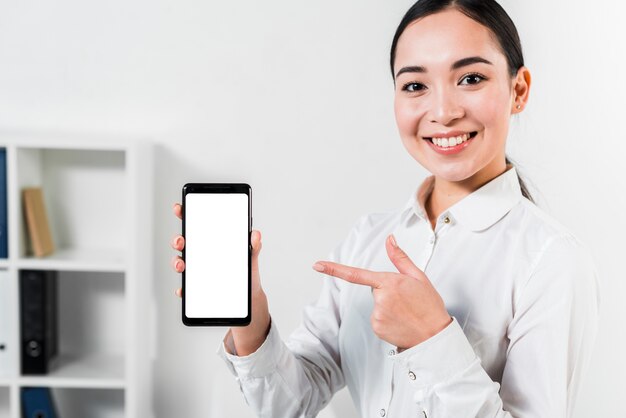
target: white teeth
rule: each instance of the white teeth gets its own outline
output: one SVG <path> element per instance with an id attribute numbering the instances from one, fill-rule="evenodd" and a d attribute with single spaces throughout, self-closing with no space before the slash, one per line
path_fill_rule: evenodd
<path id="1" fill-rule="evenodd" d="M 432 138 L 432 142 L 437 145 L 444 148 L 448 147 L 452 147 L 460 144 L 468 140 L 469 138 L 469 134 L 464 134 L 456 137 L 444 138 Z"/>

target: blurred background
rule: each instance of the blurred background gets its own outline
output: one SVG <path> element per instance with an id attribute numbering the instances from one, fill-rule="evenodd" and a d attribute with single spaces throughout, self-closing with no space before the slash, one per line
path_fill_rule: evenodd
<path id="1" fill-rule="evenodd" d="M 236 382 L 216 353 L 227 328 L 187 328 L 180 323 L 180 300 L 173 294 L 181 279 L 172 269 L 170 241 L 182 227 L 171 211 L 185 182 L 247 182 L 252 186 L 254 227 L 262 232 L 261 275 L 273 317 L 284 339 L 299 324 L 302 307 L 317 298 L 321 283 L 311 264 L 326 257 L 361 214 L 395 209 L 404 203 L 427 174 L 403 149 L 393 117 L 393 86 L 388 63 L 389 49 L 395 28 L 412 1 L 251 1 L 135 0 L 96 2 L 71 0 L 0 2 L 0 130 L 60 135 L 82 133 L 124 138 L 145 138 L 154 144 L 153 208 L 154 276 L 145 292 L 155 297 L 155 337 L 144 344 L 154 358 L 151 385 L 139 389 L 151 392 L 155 417 L 252 417 Z M 501 2 L 519 29 L 526 62 L 533 76 L 528 107 L 511 121 L 508 151 L 539 205 L 589 244 L 601 275 L 601 325 L 591 366 L 580 392 L 575 417 L 623 415 L 626 339 L 625 312 L 626 279 L 620 255 L 626 228 L 624 117 L 626 91 L 621 73 L 626 67 L 624 5 L 610 1 L 505 1 Z M 346 388 L 318 416 L 347 418 L 357 416 Z M 122 231 L 116 239 L 127 239 Z"/>

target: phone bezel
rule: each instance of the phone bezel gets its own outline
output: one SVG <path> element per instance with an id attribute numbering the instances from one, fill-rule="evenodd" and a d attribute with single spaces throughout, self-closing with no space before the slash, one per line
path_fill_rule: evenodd
<path id="1" fill-rule="evenodd" d="M 252 250 L 251 241 L 252 219 L 252 190 L 250 185 L 245 183 L 186 183 L 182 189 L 182 236 L 185 237 L 186 199 L 187 194 L 194 193 L 215 193 L 219 194 L 240 193 L 245 193 L 248 197 L 248 294 L 248 315 L 244 318 L 199 318 L 186 316 L 186 282 L 185 269 L 182 273 L 182 321 L 184 325 L 191 326 L 245 326 L 250 324 L 252 307 L 251 304 L 251 254 Z M 182 258 L 186 263 L 185 248 L 182 249 Z"/>

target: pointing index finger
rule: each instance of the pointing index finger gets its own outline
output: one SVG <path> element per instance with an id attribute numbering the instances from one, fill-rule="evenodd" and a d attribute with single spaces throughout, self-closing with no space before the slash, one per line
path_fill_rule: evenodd
<path id="1" fill-rule="evenodd" d="M 333 262 L 323 261 L 325 262 L 316 262 L 313 268 L 316 270 L 331 276 L 336 277 L 355 284 L 365 285 L 374 288 L 380 288 L 382 283 L 379 274 L 369 270 L 348 266 Z"/>

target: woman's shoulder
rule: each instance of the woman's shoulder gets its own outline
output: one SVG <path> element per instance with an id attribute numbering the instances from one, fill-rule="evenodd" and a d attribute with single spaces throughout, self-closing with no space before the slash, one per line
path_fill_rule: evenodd
<path id="1" fill-rule="evenodd" d="M 546 263 L 556 262 L 564 266 L 568 265 L 574 268 L 580 268 L 584 264 L 588 270 L 593 270 L 595 264 L 590 247 L 569 227 L 565 225 L 553 215 L 524 197 L 513 210 L 515 215 L 513 221 L 519 229 L 519 238 L 526 253 L 535 255 L 533 262 L 534 270 Z"/>
<path id="2" fill-rule="evenodd" d="M 355 231 L 368 236 L 384 234 L 387 234 L 400 224 L 406 220 L 406 217 L 412 213 L 412 206 L 408 203 L 400 207 L 384 211 L 375 211 L 364 213 L 358 218 L 354 225 Z"/>
<path id="3" fill-rule="evenodd" d="M 577 304 L 585 303 L 598 309 L 600 302 L 599 290 L 600 286 L 599 273 L 591 248 L 570 229 L 551 214 L 524 198 L 515 209 L 520 211 L 521 229 L 528 231 L 520 237 L 521 244 L 518 248 L 520 255 L 526 255 L 529 262 L 524 284 L 526 288 L 534 290 L 521 292 L 532 299 L 533 295 L 538 298 L 549 293 L 559 295 L 560 300 L 575 299 Z"/>
<path id="4" fill-rule="evenodd" d="M 396 210 L 363 213 L 357 220 L 356 225 L 362 232 L 366 232 L 385 229 L 396 224 L 401 218 L 404 211 L 403 209 L 394 209 Z"/>
<path id="5" fill-rule="evenodd" d="M 363 213 L 357 217 L 349 229 L 343 240 L 334 248 L 333 253 L 344 260 L 353 260 L 356 255 L 363 252 L 380 236 L 386 236 L 401 220 L 407 209 L 402 208 L 386 211 L 376 211 Z"/>
<path id="6" fill-rule="evenodd" d="M 584 245 L 580 238 L 574 233 L 571 227 L 567 226 L 553 215 L 535 204 L 526 198 L 522 198 L 517 206 L 513 210 L 514 213 L 513 220 L 524 233 L 524 236 L 532 238 L 540 242 L 545 243 L 556 240 L 570 243 L 570 245 L 578 244 L 579 245 Z"/>

